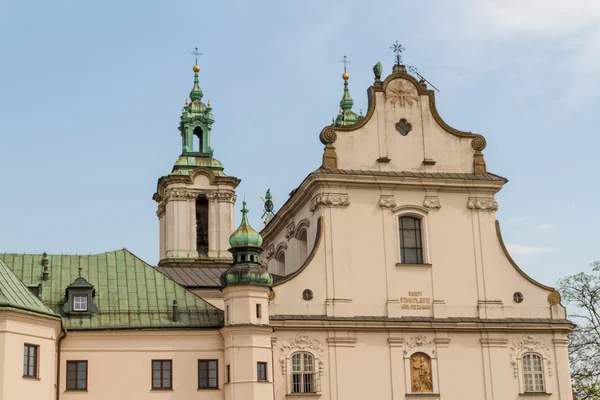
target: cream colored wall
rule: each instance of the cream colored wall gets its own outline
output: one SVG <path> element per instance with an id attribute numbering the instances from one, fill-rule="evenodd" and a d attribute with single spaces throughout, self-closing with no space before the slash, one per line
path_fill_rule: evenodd
<path id="1" fill-rule="evenodd" d="M 495 340 L 486 341 L 483 334 L 474 329 L 469 332 L 435 332 L 424 330 L 407 330 L 381 329 L 374 331 L 336 329 L 305 327 L 298 332 L 288 328 L 276 329 L 274 333 L 275 379 L 275 399 L 283 399 L 290 391 L 289 370 L 283 371 L 292 354 L 301 351 L 307 351 L 320 359 L 317 369 L 320 379 L 321 398 L 332 399 L 358 399 L 369 398 L 397 400 L 410 398 L 406 373 L 405 357 L 412 351 L 424 351 L 436 359 L 437 368 L 433 373 L 434 385 L 438 387 L 438 396 L 422 394 L 418 398 L 459 400 L 466 399 L 489 400 L 495 399 L 515 400 L 524 398 L 519 389 L 519 381 L 512 364 L 515 342 L 520 342 L 525 335 L 517 331 L 498 334 Z M 534 339 L 541 344 L 532 350 L 547 358 L 544 362 L 545 381 L 549 395 L 544 398 L 570 400 L 569 387 L 560 387 L 559 380 L 567 381 L 569 377 L 567 369 L 556 370 L 557 360 L 554 351 L 561 348 L 554 345 L 552 333 L 534 334 Z M 425 340 L 425 344 L 415 348 L 412 343 L 420 334 Z"/>
<path id="2" fill-rule="evenodd" d="M 171 400 L 196 398 L 200 396 L 204 399 L 222 399 L 225 373 L 223 358 L 223 339 L 218 331 L 189 330 L 172 330 L 167 332 L 163 331 L 85 332 L 69 332 L 67 337 L 62 343 L 60 387 L 61 399 L 77 398 L 82 397 L 80 393 L 66 391 L 66 361 L 71 360 L 87 360 L 89 376 L 86 399 L 157 399 L 167 399 Z M 153 359 L 173 359 L 173 391 L 151 391 L 151 363 Z M 198 359 L 219 359 L 219 390 L 198 390 Z"/>
<path id="3" fill-rule="evenodd" d="M 31 399 L 50 400 L 55 398 L 55 392 L 54 387 L 55 381 L 56 349 L 55 344 L 60 322 L 55 319 L 51 319 L 18 312 L 0 311 L 0 361 L 3 365 L 0 371 L 0 399 L 12 400 L 23 399 Z M 38 378 L 23 378 L 23 352 L 25 343 L 38 346 Z"/>

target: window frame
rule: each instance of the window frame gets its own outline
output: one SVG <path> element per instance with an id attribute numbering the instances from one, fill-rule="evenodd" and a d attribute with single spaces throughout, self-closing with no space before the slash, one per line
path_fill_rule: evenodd
<path id="1" fill-rule="evenodd" d="M 260 303 L 256 303 L 256 317 L 257 319 L 261 319 L 262 317 L 262 305 Z"/>
<path id="2" fill-rule="evenodd" d="M 392 222 L 395 232 L 394 234 L 395 242 L 393 246 L 396 256 L 396 266 L 422 266 L 424 267 L 431 266 L 432 260 L 429 250 L 428 221 L 429 209 L 418 205 L 409 204 L 407 205 L 401 205 L 394 208 L 391 211 L 394 217 L 394 221 Z M 420 220 L 421 234 L 422 260 L 422 264 L 417 264 L 407 263 L 403 261 L 401 248 L 402 248 L 400 228 L 400 217 L 412 217 Z"/>
<path id="3" fill-rule="evenodd" d="M 79 391 L 79 392 L 88 390 L 89 370 L 89 365 L 87 360 L 66 360 L 66 384 L 65 391 Z M 78 388 L 79 378 L 79 364 L 81 363 L 85 364 L 85 388 Z M 75 364 L 75 388 L 69 388 L 69 364 Z"/>
<path id="4" fill-rule="evenodd" d="M 425 264 L 424 260 L 423 229 L 423 218 L 410 214 L 403 214 L 398 216 L 398 228 L 400 255 L 400 262 L 403 264 Z M 415 233 L 415 247 L 407 247 L 404 243 L 404 232 L 411 231 Z M 408 250 L 414 250 L 416 253 L 416 262 L 407 262 L 405 252 Z M 411 219 L 415 223 L 415 228 L 405 228 L 403 222 L 404 219 Z"/>
<path id="5" fill-rule="evenodd" d="M 73 312 L 87 312 L 89 309 L 89 299 L 87 294 L 82 294 L 74 293 L 72 298 L 72 302 Z M 76 303 L 77 305 L 77 299 L 85 299 L 85 309 L 77 308 Z"/>
<path id="6" fill-rule="evenodd" d="M 289 376 L 290 382 L 290 388 L 289 392 L 294 395 L 311 394 L 319 393 L 319 388 L 317 384 L 317 358 L 312 353 L 305 351 L 298 351 L 290 354 L 290 372 Z M 305 363 L 304 361 L 307 354 L 312 360 L 312 371 L 305 370 Z M 300 356 L 300 371 L 294 371 L 294 357 Z M 300 378 L 297 384 L 300 390 L 296 392 L 294 389 L 296 385 L 294 382 L 294 376 L 299 374 Z M 305 377 L 310 375 L 310 384 L 311 390 L 306 392 L 306 382 Z"/>
<path id="7" fill-rule="evenodd" d="M 28 343 L 24 343 L 24 352 L 26 348 L 27 352 L 26 361 L 24 358 L 23 371 L 23 378 L 38 378 L 38 365 L 39 349 L 39 345 L 32 344 Z M 33 361 L 33 365 L 30 365 L 29 361 L 31 360 L 30 352 L 32 348 L 34 352 Z M 30 367 L 33 367 L 33 375 L 29 374 Z M 23 356 L 25 357 L 25 353 Z"/>
<path id="8" fill-rule="evenodd" d="M 525 353 L 521 355 L 522 370 L 523 394 L 530 394 L 547 393 L 546 379 L 545 375 L 544 362 L 544 358 L 540 353 L 530 351 Z M 535 380 L 536 376 L 537 375 L 541 377 L 541 390 L 536 390 L 536 384 Z M 528 390 L 526 376 L 531 376 L 531 380 L 532 390 Z M 532 360 L 536 357 L 539 361 L 539 371 L 535 371 L 535 364 Z M 526 371 L 526 359 L 531 359 L 531 364 L 528 366 L 533 370 L 529 371 Z"/>
<path id="9" fill-rule="evenodd" d="M 173 390 L 173 359 L 151 359 L 151 390 L 154 391 L 169 390 Z M 154 363 L 160 363 L 160 381 L 161 387 L 155 387 L 154 382 L 155 379 L 154 374 Z M 164 380 L 164 364 L 169 362 L 169 386 L 167 387 L 163 386 Z"/>
<path id="10" fill-rule="evenodd" d="M 198 390 L 219 390 L 219 359 L 198 359 Z M 206 369 L 206 374 L 207 372 L 206 378 L 207 386 L 201 386 L 200 367 L 200 363 L 206 363 L 207 368 Z M 214 378 L 216 382 L 215 386 L 211 386 L 210 381 L 211 380 L 210 375 L 210 365 L 211 361 L 215 363 L 215 368 L 216 374 L 215 378 Z"/>
<path id="11" fill-rule="evenodd" d="M 224 383 L 230 383 L 231 381 L 231 373 L 230 364 L 227 364 L 226 367 L 226 382 Z"/>
<path id="12" fill-rule="evenodd" d="M 257 362 L 257 381 L 262 382 L 268 382 L 268 378 L 267 367 L 268 366 L 267 362 Z M 261 366 L 263 369 L 263 375 L 264 375 L 261 379 L 260 374 Z"/>

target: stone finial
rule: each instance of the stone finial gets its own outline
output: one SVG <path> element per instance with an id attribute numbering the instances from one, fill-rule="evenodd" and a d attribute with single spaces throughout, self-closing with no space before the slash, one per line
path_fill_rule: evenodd
<path id="1" fill-rule="evenodd" d="M 383 68 L 381 62 L 379 62 L 373 66 L 373 72 L 375 76 L 375 85 L 380 85 L 381 83 L 381 77 Z"/>
<path id="2" fill-rule="evenodd" d="M 173 322 L 178 322 L 180 318 L 179 315 L 178 304 L 176 299 L 174 299 L 172 305 L 172 312 L 173 310 L 172 318 Z"/>

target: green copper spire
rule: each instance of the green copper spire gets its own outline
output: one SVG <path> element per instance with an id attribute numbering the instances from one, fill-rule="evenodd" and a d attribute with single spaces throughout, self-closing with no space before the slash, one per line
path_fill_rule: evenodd
<path id="1" fill-rule="evenodd" d="M 349 62 L 345 55 L 343 60 L 344 66 L 344 73 L 342 77 L 344 81 L 344 92 L 342 98 L 340 102 L 340 112 L 334 121 L 333 126 L 343 126 L 352 125 L 358 122 L 363 119 L 363 115 L 358 115 L 352 111 L 352 109 L 354 102 L 350 95 L 349 91 L 348 84 L 349 75 L 346 70 L 346 66 Z"/>
<path id="2" fill-rule="evenodd" d="M 259 261 L 259 255 L 262 250 L 261 247 L 263 241 L 261 235 L 252 228 L 249 223 L 247 217 L 248 211 L 245 200 L 243 201 L 242 216 L 242 220 L 237 230 L 230 236 L 229 240 L 231 247 L 229 251 L 233 254 L 233 265 L 221 275 L 220 279 L 222 287 L 237 285 L 262 285 L 269 286 L 273 283 L 273 278 L 266 268 L 261 265 Z"/>

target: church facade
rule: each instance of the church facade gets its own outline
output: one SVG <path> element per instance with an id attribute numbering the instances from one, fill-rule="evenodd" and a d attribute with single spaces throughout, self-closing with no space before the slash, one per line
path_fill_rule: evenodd
<path id="1" fill-rule="evenodd" d="M 238 178 L 227 175 L 209 143 L 214 122 L 210 102 L 205 104 L 199 81 L 200 66 L 194 65 L 194 85 L 180 117 L 181 153 L 171 172 L 158 180 L 156 193 L 160 263 L 154 268 L 125 249 L 96 255 L 0 254 L 0 399 L 172 399 L 279 400 L 287 398 L 357 399 L 496 400 L 535 398 L 572 399 L 567 337 L 572 328 L 557 291 L 528 277 L 511 258 L 503 242 L 495 215 L 498 205 L 495 196 L 508 180 L 488 171 L 483 154 L 485 137 L 448 126 L 436 111 L 434 92 L 406 71 L 398 58 L 389 76 L 383 78 L 381 64 L 374 65 L 374 83 L 368 90 L 369 106 L 365 115 L 354 113 L 347 72 L 342 76 L 344 86 L 339 115 L 318 135 L 324 147 L 322 165 L 307 176 L 259 233 L 249 225 L 245 202 L 237 230 L 234 221 Z"/>

